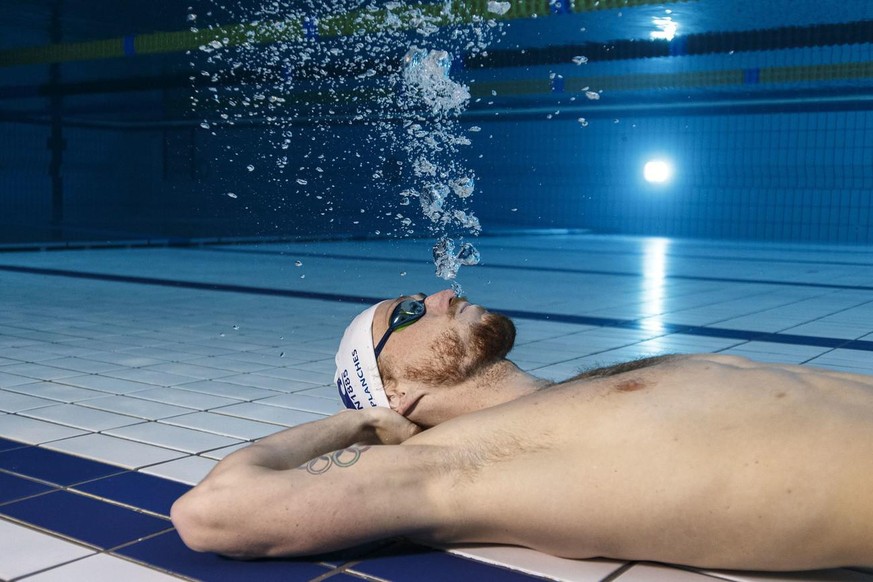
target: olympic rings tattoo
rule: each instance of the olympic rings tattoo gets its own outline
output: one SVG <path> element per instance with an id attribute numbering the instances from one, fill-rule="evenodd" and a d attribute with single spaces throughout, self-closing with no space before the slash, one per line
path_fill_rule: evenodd
<path id="1" fill-rule="evenodd" d="M 335 465 L 341 468 L 353 466 L 360 458 L 362 453 L 370 448 L 370 446 L 357 447 L 353 446 L 333 452 L 328 455 L 322 455 L 311 460 L 297 468 L 307 472 L 312 475 L 318 475 L 323 474 Z"/>

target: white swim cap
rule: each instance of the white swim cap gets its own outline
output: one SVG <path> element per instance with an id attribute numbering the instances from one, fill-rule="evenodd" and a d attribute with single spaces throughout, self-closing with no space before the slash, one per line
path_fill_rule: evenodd
<path id="1" fill-rule="evenodd" d="M 384 390 L 375 355 L 371 327 L 378 303 L 359 314 L 346 329 L 335 358 L 337 369 L 335 376 L 335 382 L 344 405 L 351 409 L 361 409 L 378 406 L 389 407 L 389 402 Z"/>

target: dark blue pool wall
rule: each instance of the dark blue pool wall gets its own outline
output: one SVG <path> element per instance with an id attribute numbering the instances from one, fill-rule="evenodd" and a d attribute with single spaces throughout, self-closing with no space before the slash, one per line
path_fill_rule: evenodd
<path id="1" fill-rule="evenodd" d="M 668 236 L 843 243 L 873 243 L 873 10 L 867 3 L 815 13 L 812 2 L 797 2 L 759 14 L 731 13 L 726 4 L 702 0 L 550 14 L 506 20 L 501 38 L 485 57 L 458 52 L 453 75 L 469 85 L 474 99 L 460 120 L 461 128 L 480 127 L 459 159 L 478 176 L 473 206 L 485 228 L 581 228 L 599 232 Z M 320 106 L 307 111 L 311 93 L 285 95 L 298 110 L 286 126 L 293 136 L 286 151 L 279 148 L 279 129 L 263 118 L 223 127 L 214 109 L 191 106 L 192 80 L 205 68 L 201 55 L 169 51 L 151 55 L 137 53 L 135 37 L 187 30 L 186 7 L 160 1 L 140 10 L 106 10 L 101 3 L 79 2 L 5 3 L 0 49 L 0 244 L 42 241 L 181 240 L 200 237 L 389 236 L 396 231 L 398 211 L 417 220 L 417 233 L 428 235 L 427 224 L 413 207 L 399 208 L 397 193 L 408 184 L 408 161 L 365 122 L 349 123 L 348 116 L 324 117 Z M 685 28 L 671 41 L 651 39 L 647 21 L 669 9 Z M 671 160 L 676 171 L 672 182 L 655 186 L 642 180 L 642 164 L 657 157 Z M 125 54 L 101 58 L 77 58 L 85 42 L 120 40 Z M 16 62 L 25 47 L 52 47 L 60 42 L 67 48 L 35 63 Z M 588 65 L 572 64 L 575 55 L 588 56 Z M 289 158 L 283 172 L 276 165 L 281 155 Z M 599 94 L 597 101 L 586 97 L 584 87 Z M 206 13 L 203 2 L 193 11 Z M 440 49 L 439 37 L 428 40 Z"/>

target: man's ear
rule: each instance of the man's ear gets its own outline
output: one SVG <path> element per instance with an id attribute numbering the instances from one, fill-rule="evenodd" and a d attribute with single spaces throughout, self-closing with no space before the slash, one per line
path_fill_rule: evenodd
<path id="1" fill-rule="evenodd" d="M 383 388 L 388 399 L 391 409 L 397 411 L 403 396 L 406 395 L 404 391 L 400 389 L 399 384 L 396 380 L 392 378 L 383 380 Z"/>

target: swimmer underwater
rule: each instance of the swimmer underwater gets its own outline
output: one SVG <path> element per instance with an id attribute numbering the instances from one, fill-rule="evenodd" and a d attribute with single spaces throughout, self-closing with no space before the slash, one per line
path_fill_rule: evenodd
<path id="1" fill-rule="evenodd" d="M 437 543 L 491 543 L 523 546 L 562 557 L 658 561 L 706 568 L 794 570 L 873 565 L 873 377 L 790 365 L 762 364 L 738 357 L 707 354 L 657 357 L 587 372 L 560 383 L 547 382 L 523 371 L 506 358 L 515 340 L 512 321 L 445 291 L 426 297 L 422 294 L 384 301 L 362 312 L 345 331 L 337 357 L 337 382 L 347 410 L 325 419 L 287 429 L 228 456 L 172 507 L 172 521 L 189 548 L 243 558 L 311 555 L 396 536 Z"/>

